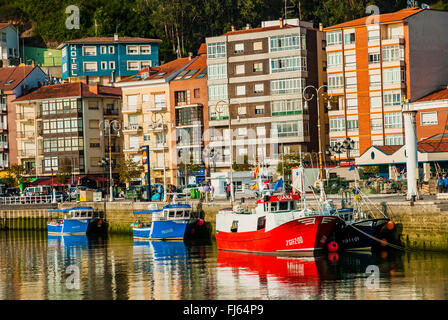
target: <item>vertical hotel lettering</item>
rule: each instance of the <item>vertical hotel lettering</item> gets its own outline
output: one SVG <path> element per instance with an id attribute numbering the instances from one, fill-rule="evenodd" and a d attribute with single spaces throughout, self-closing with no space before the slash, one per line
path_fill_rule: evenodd
<path id="1" fill-rule="evenodd" d="M 71 76 L 78 76 L 77 72 L 78 68 L 77 59 L 77 50 L 76 45 L 70 45 L 70 50 L 71 68 Z"/>

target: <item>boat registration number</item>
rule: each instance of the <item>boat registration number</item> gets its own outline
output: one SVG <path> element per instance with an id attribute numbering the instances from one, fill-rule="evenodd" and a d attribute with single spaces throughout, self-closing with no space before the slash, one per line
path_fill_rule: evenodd
<path id="1" fill-rule="evenodd" d="M 286 246 L 289 246 L 297 244 L 301 244 L 303 243 L 303 239 L 302 236 L 298 236 L 298 237 L 292 239 L 286 240 Z"/>

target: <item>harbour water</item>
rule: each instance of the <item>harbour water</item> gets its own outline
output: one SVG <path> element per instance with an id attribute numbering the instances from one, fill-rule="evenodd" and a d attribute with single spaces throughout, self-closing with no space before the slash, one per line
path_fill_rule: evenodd
<path id="1" fill-rule="evenodd" d="M 323 255 L 315 257 L 279 257 L 218 251 L 214 241 L 205 241 L 192 243 L 156 241 L 136 242 L 129 235 L 85 236 L 48 236 L 46 232 L 20 231 L 0 231 L 0 300 L 161 300 L 261 300 L 273 299 L 290 300 L 309 299 L 314 300 L 419 299 L 448 299 L 448 254 L 423 252 L 384 251 L 371 254 L 344 253 Z"/>

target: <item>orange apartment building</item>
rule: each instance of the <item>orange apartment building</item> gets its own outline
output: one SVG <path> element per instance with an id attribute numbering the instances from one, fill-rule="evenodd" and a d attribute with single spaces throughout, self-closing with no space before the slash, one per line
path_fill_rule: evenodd
<path id="1" fill-rule="evenodd" d="M 333 98 L 332 108 L 328 111 L 330 125 L 329 132 L 330 145 L 334 145 L 349 137 L 355 141 L 355 148 L 350 154 L 354 157 L 358 157 L 372 145 L 402 145 L 404 141 L 404 132 L 401 109 L 403 101 L 407 99 L 413 102 L 437 90 L 448 81 L 448 33 L 448 12 L 417 8 L 409 8 L 392 13 L 366 17 L 325 28 L 326 33 L 327 73 L 328 92 Z M 341 154 L 341 159 L 347 158 Z"/>

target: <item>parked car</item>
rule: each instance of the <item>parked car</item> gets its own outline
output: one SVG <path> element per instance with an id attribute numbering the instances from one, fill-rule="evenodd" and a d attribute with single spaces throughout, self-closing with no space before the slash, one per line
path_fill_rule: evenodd
<path id="1" fill-rule="evenodd" d="M 184 193 L 188 195 L 190 194 L 191 189 L 195 188 L 199 188 L 200 185 L 196 184 L 189 184 L 183 188 L 182 189 L 182 193 Z"/>
<path id="2" fill-rule="evenodd" d="M 34 186 L 32 187 L 26 187 L 24 190 L 22 195 L 25 196 L 41 196 L 50 194 L 51 191 L 52 193 L 52 187 L 50 186 Z"/>

